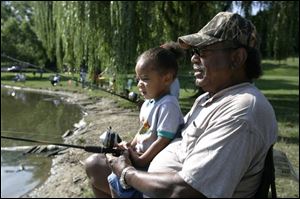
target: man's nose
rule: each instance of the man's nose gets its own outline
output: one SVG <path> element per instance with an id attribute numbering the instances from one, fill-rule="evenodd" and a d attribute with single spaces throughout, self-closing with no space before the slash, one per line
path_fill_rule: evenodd
<path id="1" fill-rule="evenodd" d="M 191 58 L 191 62 L 195 64 L 197 64 L 201 63 L 200 57 L 198 55 L 194 54 Z"/>

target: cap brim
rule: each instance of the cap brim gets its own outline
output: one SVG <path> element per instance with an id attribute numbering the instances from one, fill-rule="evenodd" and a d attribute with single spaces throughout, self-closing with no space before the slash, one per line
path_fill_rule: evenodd
<path id="1" fill-rule="evenodd" d="M 178 39 L 178 43 L 179 43 L 181 47 L 186 49 L 188 48 L 195 47 L 202 48 L 209 45 L 219 42 L 219 41 L 217 38 L 209 36 L 209 35 L 199 32 L 197 33 L 191 34 L 179 37 Z"/>

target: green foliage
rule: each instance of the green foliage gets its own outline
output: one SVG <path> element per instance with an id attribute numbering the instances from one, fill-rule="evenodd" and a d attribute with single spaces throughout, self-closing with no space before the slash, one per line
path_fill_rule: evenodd
<path id="1" fill-rule="evenodd" d="M 242 7 L 245 15 L 253 21 L 261 38 L 261 50 L 264 57 L 270 57 L 280 60 L 291 55 L 298 55 L 299 51 L 299 5 L 299 1 L 279 2 L 262 1 L 258 2 L 249 1 L 245 2 L 220 1 L 216 2 L 200 1 L 98 1 L 45 1 L 17 2 L 3 1 L 1 5 L 1 51 L 20 59 L 31 61 L 36 64 L 42 64 L 59 71 L 67 70 L 73 72 L 78 72 L 82 61 L 86 61 L 90 78 L 94 78 L 97 73 L 107 68 L 112 72 L 108 75 L 116 74 L 118 88 L 122 88 L 123 74 L 134 73 L 135 62 L 139 54 L 148 49 L 172 40 L 176 41 L 178 36 L 197 32 L 218 12 L 232 9 L 234 3 Z M 252 6 L 258 6 L 262 8 L 255 17 L 251 15 Z"/>
<path id="2" fill-rule="evenodd" d="M 260 3 L 265 6 L 266 9 L 257 13 L 257 15 L 250 18 L 256 26 L 261 39 L 261 47 L 262 55 L 265 57 L 273 58 L 277 60 L 282 60 L 290 56 L 298 56 L 299 52 L 299 1 L 275 1 L 271 2 L 264 2 Z"/>
<path id="3" fill-rule="evenodd" d="M 203 25 L 221 8 L 228 7 L 229 3 L 215 3 L 213 7 L 209 2 L 132 2 L 127 1 L 101 2 L 65 2 L 67 1 L 51 2 L 32 2 L 34 10 L 34 29 L 47 52 L 48 59 L 52 62 L 56 60 L 56 66 L 60 71 L 65 68 L 71 71 L 78 71 L 82 61 L 86 60 L 91 79 L 98 70 L 102 71 L 106 68 L 110 68 L 111 73 L 116 75 L 117 82 L 119 89 L 122 89 L 125 79 L 121 74 L 133 73 L 137 56 L 147 49 L 151 47 L 157 46 L 167 41 L 177 39 L 178 34 L 185 34 L 190 31 L 197 32 L 201 23 Z M 206 10 L 206 14 L 198 15 L 202 10 Z"/>
<path id="4" fill-rule="evenodd" d="M 55 25 L 53 21 L 53 11 L 52 13 L 53 7 L 53 2 L 51 1 L 37 1 L 33 3 L 34 21 L 34 30 L 37 35 L 37 36 L 42 43 L 43 46 L 46 51 L 48 59 L 52 62 L 55 60 Z"/>
<path id="5" fill-rule="evenodd" d="M 21 60 L 26 60 L 26 62 L 33 63 L 40 65 L 44 64 L 46 57 L 45 52 L 40 41 L 38 39 L 31 27 L 32 9 L 28 2 L 1 2 L 1 54 L 5 54 Z"/>

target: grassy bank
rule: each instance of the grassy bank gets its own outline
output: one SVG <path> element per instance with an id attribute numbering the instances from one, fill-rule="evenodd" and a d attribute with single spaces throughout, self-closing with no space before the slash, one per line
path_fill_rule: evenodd
<path id="1" fill-rule="evenodd" d="M 279 134 L 278 141 L 274 148 L 285 152 L 292 164 L 296 172 L 299 172 L 299 58 L 291 58 L 280 64 L 271 60 L 263 60 L 264 74 L 262 78 L 256 82 L 257 87 L 260 88 L 265 95 L 269 100 L 274 108 L 279 126 Z M 299 197 L 299 183 L 290 179 L 282 178 L 276 178 L 278 197 Z"/>
<path id="2" fill-rule="evenodd" d="M 286 153 L 293 166 L 298 173 L 299 169 L 299 88 L 299 58 L 293 58 L 280 63 L 270 60 L 263 60 L 263 66 L 264 74 L 259 80 L 255 81 L 255 85 L 264 93 L 274 108 L 278 122 L 279 130 L 279 138 L 274 148 L 283 152 Z M 127 108 L 138 109 L 133 103 L 118 97 L 96 89 L 87 88 L 83 89 L 74 79 L 78 79 L 80 75 L 74 76 L 64 74 L 61 82 L 55 87 L 50 84 L 49 78 L 52 74 L 45 73 L 41 79 L 38 74 L 35 76 L 30 73 L 26 74 L 27 78 L 25 83 L 12 81 L 12 80 L 16 73 L 1 73 L 1 84 L 20 86 L 52 90 L 59 90 L 85 93 L 91 97 L 109 97 L 115 99 L 120 106 Z M 187 73 L 180 78 L 180 80 L 182 87 L 180 95 L 180 104 L 183 111 L 185 113 L 190 109 L 195 99 L 195 91 L 193 85 L 193 78 Z M 289 178 L 278 177 L 276 180 L 276 185 L 278 197 L 288 197 L 299 198 L 299 184 Z"/>

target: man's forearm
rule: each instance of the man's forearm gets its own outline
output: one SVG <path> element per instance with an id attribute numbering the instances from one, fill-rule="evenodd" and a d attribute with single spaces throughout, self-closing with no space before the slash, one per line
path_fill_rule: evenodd
<path id="1" fill-rule="evenodd" d="M 187 184 L 183 180 L 177 173 L 149 173 L 136 170 L 132 169 L 126 173 L 126 182 L 133 187 L 146 195 L 150 197 L 199 197 L 203 196 L 202 194 L 191 187 Z"/>

